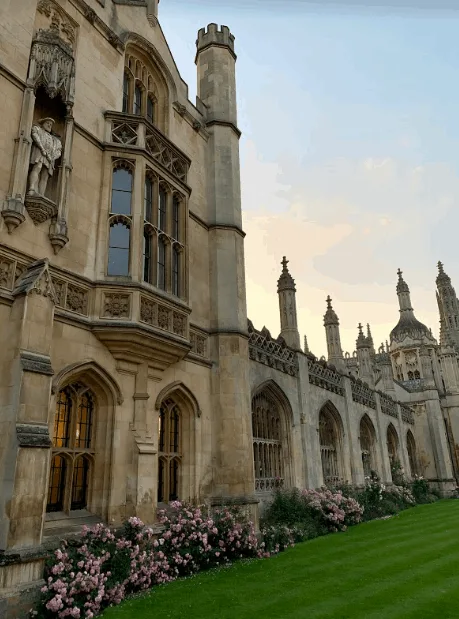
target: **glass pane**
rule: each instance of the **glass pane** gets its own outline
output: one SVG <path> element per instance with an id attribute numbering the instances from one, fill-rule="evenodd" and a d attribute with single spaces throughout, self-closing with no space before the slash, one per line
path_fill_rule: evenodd
<path id="1" fill-rule="evenodd" d="M 175 196 L 174 195 L 173 204 L 173 237 L 178 240 L 179 240 L 179 216 L 180 206 L 179 199 Z"/>
<path id="2" fill-rule="evenodd" d="M 89 465 L 88 459 L 84 457 L 80 457 L 75 462 L 73 474 L 72 487 L 71 510 L 85 509 L 87 503 L 87 497 Z"/>
<path id="3" fill-rule="evenodd" d="M 179 296 L 180 292 L 179 287 L 179 254 L 178 250 L 174 247 L 172 259 L 173 257 L 172 272 L 173 278 L 172 287 L 172 291 L 174 295 Z"/>
<path id="4" fill-rule="evenodd" d="M 164 501 L 165 469 L 165 464 L 163 459 L 159 459 L 158 464 L 158 503 L 162 502 Z"/>
<path id="5" fill-rule="evenodd" d="M 152 240 L 150 235 L 144 233 L 143 250 L 143 278 L 145 282 L 151 283 L 151 262 L 152 244 Z"/>
<path id="6" fill-rule="evenodd" d="M 164 452 L 165 442 L 165 411 L 162 407 L 160 410 L 159 419 L 159 450 L 160 452 Z"/>
<path id="7" fill-rule="evenodd" d="M 53 457 L 51 465 L 47 506 L 46 511 L 48 512 L 63 511 L 63 503 L 65 486 L 66 468 L 66 462 L 63 456 L 57 455 Z"/>
<path id="8" fill-rule="evenodd" d="M 161 189 L 159 193 L 159 209 L 158 226 L 161 230 L 165 231 L 166 221 L 166 213 L 167 195 L 165 190 Z"/>
<path id="9" fill-rule="evenodd" d="M 115 248 L 114 247 L 109 249 L 108 264 L 107 274 L 110 276 L 125 276 L 129 275 L 129 249 Z"/>
<path id="10" fill-rule="evenodd" d="M 169 486 L 169 501 L 177 500 L 178 496 L 178 476 L 179 466 L 177 460 L 173 459 L 170 463 Z"/>
<path id="11" fill-rule="evenodd" d="M 112 193 L 111 209 L 111 213 L 118 214 L 122 214 L 129 215 L 131 212 L 131 193 L 117 190 L 113 190 Z"/>
<path id="12" fill-rule="evenodd" d="M 170 419 L 170 453 L 177 453 L 179 449 L 179 412 L 175 406 L 171 412 Z"/>
<path id="13" fill-rule="evenodd" d="M 129 90 L 129 78 L 127 74 L 125 72 L 123 82 L 123 97 L 122 112 L 127 114 L 128 110 Z"/>
<path id="14" fill-rule="evenodd" d="M 147 178 L 145 182 L 145 212 L 144 217 L 146 221 L 152 223 L 152 218 L 153 196 L 153 182 Z"/>
<path id="15" fill-rule="evenodd" d="M 130 243 L 130 230 L 124 223 L 118 222 L 111 226 L 110 227 L 110 235 L 109 246 L 118 248 L 129 249 Z"/>
<path id="16" fill-rule="evenodd" d="M 147 113 L 146 115 L 148 120 L 153 123 L 154 121 L 154 103 L 151 97 L 150 96 L 147 100 Z"/>
<path id="17" fill-rule="evenodd" d="M 158 284 L 157 284 L 159 288 L 165 290 L 165 244 L 161 237 L 158 241 L 158 263 L 157 267 L 158 273 Z"/>
<path id="18" fill-rule="evenodd" d="M 89 448 L 91 445 L 92 419 L 93 413 L 93 401 L 90 393 L 86 393 L 81 397 L 78 409 L 77 423 L 76 427 L 75 448 Z"/>
<path id="19" fill-rule="evenodd" d="M 141 113 L 142 93 L 142 91 L 140 87 L 136 85 L 134 95 L 134 114 L 140 115 Z"/>
<path id="20" fill-rule="evenodd" d="M 112 188 L 113 190 L 117 190 L 130 192 L 132 189 L 132 176 L 131 172 L 123 168 L 119 168 L 113 171 Z"/>
<path id="21" fill-rule="evenodd" d="M 56 447 L 68 447 L 69 439 L 69 428 L 71 409 L 71 400 L 70 393 L 65 390 L 59 392 L 56 407 L 53 438 L 53 445 Z"/>

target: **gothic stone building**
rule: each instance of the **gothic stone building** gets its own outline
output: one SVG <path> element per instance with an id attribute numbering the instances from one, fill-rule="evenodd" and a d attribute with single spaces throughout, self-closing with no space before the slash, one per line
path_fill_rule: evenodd
<path id="1" fill-rule="evenodd" d="M 217 504 L 237 502 L 257 521 L 259 509 L 278 485 L 315 487 L 344 479 L 360 485 L 372 469 L 391 482 L 390 460 L 399 460 L 409 476 L 423 472 L 446 494 L 455 484 L 459 399 L 459 348 L 458 301 L 449 279 L 441 270 L 437 283 L 442 322 L 441 345 L 414 316 L 406 283 L 399 279 L 400 321 L 391 334 L 390 349 L 375 351 L 370 334 L 359 333 L 355 355 L 342 355 L 338 320 L 329 300 L 325 318 L 329 362 L 301 350 L 296 315 L 295 286 L 284 259 L 278 286 L 282 330 L 277 340 L 265 329 L 258 331 L 247 321 L 236 102 L 234 38 L 227 27 L 212 24 L 198 32 L 196 54 L 198 97 L 191 103 L 157 19 L 158 0 L 8 0 L 0 5 L 0 430 L 0 616 L 17 617 L 41 581 L 45 554 L 59 538 L 99 519 L 116 526 L 132 514 L 154 524 L 158 506 L 176 498 Z"/>

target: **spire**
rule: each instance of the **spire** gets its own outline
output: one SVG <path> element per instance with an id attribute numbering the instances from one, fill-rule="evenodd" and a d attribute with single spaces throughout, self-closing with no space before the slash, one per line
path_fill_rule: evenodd
<path id="1" fill-rule="evenodd" d="M 408 310 L 412 310 L 410 296 L 410 291 L 408 285 L 405 281 L 402 276 L 402 272 L 399 267 L 397 272 L 398 278 L 396 289 L 399 300 L 400 311 Z"/>
<path id="2" fill-rule="evenodd" d="M 307 337 L 308 336 L 304 335 L 304 353 L 310 353 L 310 351 L 308 345 Z"/>
<path id="3" fill-rule="evenodd" d="M 324 317 L 324 324 L 326 333 L 326 337 L 328 354 L 328 361 L 340 369 L 344 369 L 344 361 L 340 338 L 339 324 L 339 320 L 332 306 L 332 298 L 328 295 L 326 299 L 327 307 Z"/>
<path id="4" fill-rule="evenodd" d="M 363 327 L 361 323 L 359 323 L 358 326 L 359 333 L 356 342 L 356 346 L 357 350 L 364 348 L 368 348 L 369 346 L 368 345 L 367 338 L 365 338 L 363 331 Z"/>
<path id="5" fill-rule="evenodd" d="M 278 280 L 278 292 L 285 290 L 291 290 L 296 291 L 294 279 L 292 277 L 288 269 L 287 265 L 289 261 L 288 261 L 284 255 L 282 262 L 281 261 L 282 267 L 282 272 Z"/>
<path id="6" fill-rule="evenodd" d="M 280 319 L 281 329 L 281 336 L 289 347 L 297 350 L 301 350 L 300 339 L 297 322 L 296 292 L 295 283 L 287 268 L 288 261 L 284 255 L 282 262 L 282 272 L 278 280 L 278 284 L 277 288 L 279 300 Z"/>
<path id="7" fill-rule="evenodd" d="M 426 326 L 416 319 L 412 306 L 410 296 L 410 291 L 408 285 L 402 277 L 402 272 L 399 268 L 397 272 L 398 280 L 396 288 L 399 302 L 400 312 L 400 317 L 398 323 L 391 332 L 390 336 L 391 344 L 395 341 L 400 344 L 407 338 L 414 340 L 425 340 L 435 344 L 435 339 L 431 334 Z"/>
<path id="8" fill-rule="evenodd" d="M 439 272 L 437 276 L 436 281 L 437 286 L 447 285 L 451 285 L 451 280 L 449 276 L 445 273 L 443 264 L 440 260 L 437 264 L 438 270 Z"/>
<path id="9" fill-rule="evenodd" d="M 324 324 L 325 326 L 332 325 L 339 325 L 339 321 L 338 317 L 331 304 L 332 300 L 329 295 L 328 295 L 326 299 L 327 307 L 326 314 L 325 312 L 324 319 Z"/>
<path id="10" fill-rule="evenodd" d="M 371 348 L 371 351 L 374 356 L 376 353 L 372 336 L 369 323 L 367 323 L 367 338 L 366 336 L 368 346 Z"/>

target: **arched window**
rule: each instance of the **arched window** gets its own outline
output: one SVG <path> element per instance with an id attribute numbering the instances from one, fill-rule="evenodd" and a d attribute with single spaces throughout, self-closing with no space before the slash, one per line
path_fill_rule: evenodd
<path id="1" fill-rule="evenodd" d="M 387 442 L 389 458 L 391 465 L 399 461 L 399 456 L 398 449 L 399 445 L 398 436 L 393 424 L 389 424 L 387 431 Z"/>
<path id="2" fill-rule="evenodd" d="M 125 57 L 125 75 L 123 85 L 123 112 L 143 116 L 151 123 L 157 125 L 162 131 L 167 132 L 167 122 L 169 95 L 166 80 L 156 65 L 153 64 L 152 59 L 141 50 L 128 45 Z"/>
<path id="3" fill-rule="evenodd" d="M 52 453 L 46 512 L 82 510 L 87 507 L 92 459 L 94 455 L 93 432 L 95 408 L 93 394 L 86 386 L 77 383 L 69 386 L 59 392 L 56 401 L 56 409 L 54 421 Z"/>
<path id="4" fill-rule="evenodd" d="M 342 480 L 340 445 L 340 426 L 337 419 L 337 413 L 326 406 L 320 411 L 319 420 L 319 437 L 323 478 L 324 484 L 334 484 Z"/>
<path id="5" fill-rule="evenodd" d="M 371 477 L 371 472 L 376 470 L 375 453 L 374 454 L 375 446 L 375 431 L 372 423 L 368 416 L 365 414 L 360 423 L 360 442 L 362 463 L 365 477 Z"/>
<path id="6" fill-rule="evenodd" d="M 157 285 L 159 289 L 166 290 L 166 243 L 165 239 L 163 235 L 161 235 L 158 240 L 158 247 L 157 270 Z"/>
<path id="7" fill-rule="evenodd" d="M 410 469 L 410 473 L 412 478 L 418 474 L 417 456 L 415 439 L 411 431 L 408 430 L 406 439 L 407 441 L 407 449 Z"/>
<path id="8" fill-rule="evenodd" d="M 112 187 L 109 226 L 110 226 L 109 239 L 108 258 L 107 275 L 112 276 L 125 276 L 129 275 L 130 265 L 130 239 L 131 217 L 132 193 L 132 170 L 123 162 L 119 162 L 119 165 L 113 170 L 112 177 Z"/>
<path id="9" fill-rule="evenodd" d="M 161 405 L 159 413 L 158 440 L 158 503 L 162 503 L 172 501 L 178 499 L 180 491 L 180 468 L 182 456 L 181 451 L 181 416 L 179 408 L 173 400 L 167 399 Z"/>
<path id="10" fill-rule="evenodd" d="M 253 444 L 255 475 L 255 491 L 270 491 L 277 487 L 282 487 L 285 481 L 282 430 L 279 406 L 273 397 L 267 391 L 263 391 L 252 398 L 252 422 Z"/>

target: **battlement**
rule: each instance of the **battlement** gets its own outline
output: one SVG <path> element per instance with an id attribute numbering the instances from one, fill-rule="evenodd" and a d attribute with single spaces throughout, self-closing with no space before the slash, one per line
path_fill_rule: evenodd
<path id="1" fill-rule="evenodd" d="M 234 54 L 234 37 L 227 26 L 222 25 L 220 31 L 217 24 L 211 23 L 205 28 L 201 28 L 198 32 L 198 37 L 196 41 L 197 53 L 212 45 L 223 46 L 228 47 L 230 51 Z"/>

